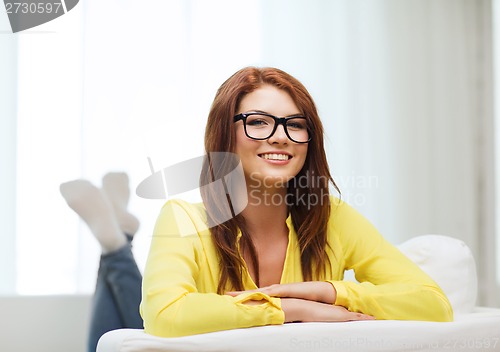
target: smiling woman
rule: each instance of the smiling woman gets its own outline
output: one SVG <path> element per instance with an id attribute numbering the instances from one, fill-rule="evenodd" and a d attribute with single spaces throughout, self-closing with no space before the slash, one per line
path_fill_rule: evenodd
<path id="1" fill-rule="evenodd" d="M 439 232 L 459 238 L 469 245 L 478 261 L 480 305 L 498 305 L 499 266 L 495 262 L 500 248 L 494 225 L 494 178 L 493 123 L 491 40 L 491 1 L 410 1 L 406 2 L 328 1 L 274 0 L 237 2 L 228 0 L 198 1 L 151 1 L 147 5 L 156 10 L 139 17 L 136 2 L 86 0 L 84 4 L 36 31 L 12 36 L 5 11 L 0 11 L 1 35 L 0 61 L 2 161 L 0 200 L 4 239 L 0 248 L 1 292 L 28 294 L 92 293 L 99 250 L 57 193 L 59 183 L 80 176 L 96 181 L 108 170 L 127 170 L 133 186 L 150 173 L 146 158 L 150 155 L 157 169 L 203 154 L 203 123 L 216 86 L 243 64 L 276 65 L 296 74 L 309 88 L 318 106 L 326 132 L 326 149 L 334 178 L 342 190 L 342 199 L 371 219 L 391 243 L 399 243 L 418 234 Z M 131 207 L 143 224 L 134 247 L 142 270 L 154 225 L 151 217 L 161 205 L 132 196 Z M 282 204 L 282 194 L 263 193 L 273 182 L 259 176 L 252 180 L 256 186 L 254 203 Z M 285 203 L 308 205 L 326 198 L 326 193 L 286 195 Z M 321 185 L 330 181 L 322 175 L 309 173 L 295 179 L 298 191 L 320 178 Z M 278 162 L 289 155 L 272 147 L 264 157 Z M 235 128 L 245 122 L 228 115 Z M 283 119 L 299 110 L 273 114 Z M 286 126 L 277 123 L 278 138 Z"/>
<path id="2" fill-rule="evenodd" d="M 307 117 L 298 117 L 301 113 L 290 96 L 285 90 L 279 89 L 272 85 L 265 85 L 244 96 L 241 100 L 238 110 L 245 112 L 236 116 L 246 116 L 240 121 L 235 118 L 236 129 L 236 146 L 235 151 L 242 161 L 247 181 L 247 186 L 251 187 L 254 185 L 250 181 L 264 177 L 269 181 L 271 177 L 275 177 L 277 182 L 284 184 L 296 175 L 302 169 L 307 155 L 309 136 L 307 125 Z M 284 120 L 279 120 L 269 113 L 289 117 Z M 268 116 L 257 114 L 253 115 L 250 111 L 260 111 L 268 114 Z M 299 120 L 299 128 L 293 126 L 298 123 L 293 120 Z M 292 136 L 301 140 L 292 140 Z M 267 139 L 267 143 L 261 142 Z"/>
<path id="3" fill-rule="evenodd" d="M 281 202 L 249 202 L 241 213 L 222 223 L 213 220 L 224 200 L 234 201 L 233 194 L 218 196 L 202 187 L 203 204 L 192 204 L 178 200 L 170 200 L 163 206 L 156 225 L 144 274 L 141 310 L 146 332 L 157 336 L 172 337 L 255 326 L 282 324 L 288 322 L 317 322 L 386 319 L 444 321 L 453 320 L 453 311 L 447 298 L 435 282 L 397 249 L 387 242 L 370 223 L 350 206 L 329 194 L 329 183 L 336 187 L 330 175 L 323 144 L 323 128 L 311 96 L 299 81 L 279 69 L 247 67 L 233 74 L 218 90 L 208 117 L 205 136 L 205 153 L 219 152 L 237 153 L 241 161 L 246 181 L 235 186 L 242 192 L 262 200 L 265 194 L 277 195 Z M 287 119 L 298 116 L 304 121 L 308 141 L 295 142 L 289 137 Z M 256 113 L 273 119 L 260 118 L 252 121 L 266 131 L 257 137 L 248 131 L 248 115 Z M 290 181 L 305 175 L 319 175 L 323 181 L 304 187 Z M 296 193 L 310 195 L 323 194 L 319 202 L 303 205 L 292 197 Z M 201 184 L 214 175 L 208 156 L 201 174 Z M 353 268 L 360 283 L 342 281 L 345 271 Z M 181 229 L 191 229 L 191 235 L 186 237 Z"/>

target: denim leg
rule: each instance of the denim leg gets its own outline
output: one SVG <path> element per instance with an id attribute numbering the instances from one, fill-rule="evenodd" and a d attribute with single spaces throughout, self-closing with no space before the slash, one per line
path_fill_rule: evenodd
<path id="1" fill-rule="evenodd" d="M 128 244 L 117 251 L 101 256 L 95 292 L 92 303 L 91 322 L 89 334 L 88 347 L 88 352 L 95 352 L 98 340 L 105 332 L 121 328 L 143 328 L 143 322 L 139 312 L 139 307 L 141 299 L 141 289 L 142 277 L 136 263 L 131 250 L 131 245 Z"/>
<path id="2" fill-rule="evenodd" d="M 105 278 L 105 269 L 101 261 L 99 267 L 95 292 L 92 301 L 90 323 L 88 340 L 88 344 L 87 348 L 88 352 L 95 352 L 99 338 L 105 333 L 109 331 L 121 328 L 122 326 L 119 312 L 110 289 Z"/>

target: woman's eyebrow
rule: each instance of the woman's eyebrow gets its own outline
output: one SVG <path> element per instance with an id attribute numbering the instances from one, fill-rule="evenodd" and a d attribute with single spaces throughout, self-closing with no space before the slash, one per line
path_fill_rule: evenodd
<path id="1" fill-rule="evenodd" d="M 274 116 L 276 115 L 271 114 L 268 112 L 256 109 L 252 109 L 247 112 L 248 113 L 252 112 L 265 114 L 269 115 Z M 300 113 L 291 114 L 283 117 L 288 117 L 303 116 L 303 114 L 299 112 Z M 277 115 L 276 117 L 278 117 Z"/>
<path id="2" fill-rule="evenodd" d="M 251 112 L 260 113 L 272 115 L 268 113 L 268 112 L 256 109 L 253 109 L 247 112 Z"/>

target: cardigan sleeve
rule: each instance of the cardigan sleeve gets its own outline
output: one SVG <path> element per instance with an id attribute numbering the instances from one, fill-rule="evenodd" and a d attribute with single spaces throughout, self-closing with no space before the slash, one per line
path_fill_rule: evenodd
<path id="1" fill-rule="evenodd" d="M 329 224 L 329 231 L 333 231 L 338 237 L 340 248 L 346 270 L 353 269 L 358 283 L 345 281 L 330 281 L 336 290 L 337 296 L 335 304 L 343 306 L 352 311 L 360 312 L 371 315 L 378 319 L 404 320 L 453 321 L 453 311 L 447 298 L 438 285 L 414 263 L 383 238 L 370 222 L 354 209 L 345 203 L 337 200 L 333 202 L 331 220 Z"/>
<path id="2" fill-rule="evenodd" d="M 141 312 L 144 322 L 145 331 L 153 335 L 164 337 L 176 337 L 230 329 L 273 324 L 283 324 L 284 316 L 279 299 L 260 293 L 247 293 L 234 297 L 216 294 L 216 287 L 212 287 L 212 292 L 199 292 L 196 282 L 198 277 L 200 265 L 204 265 L 203 259 L 204 253 L 200 236 L 210 236 L 205 224 L 193 208 L 179 201 L 169 201 L 163 207 L 156 224 L 144 273 L 142 292 Z M 263 302 L 256 305 L 243 304 L 250 299 Z"/>

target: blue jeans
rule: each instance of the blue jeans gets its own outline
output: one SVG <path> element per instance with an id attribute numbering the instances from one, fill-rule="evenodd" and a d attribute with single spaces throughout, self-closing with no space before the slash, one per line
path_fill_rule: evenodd
<path id="1" fill-rule="evenodd" d="M 141 299 L 141 290 L 142 276 L 138 268 L 133 256 L 130 243 L 114 252 L 110 253 L 101 256 L 100 261 L 95 292 L 92 303 L 92 307 L 88 341 L 88 352 L 95 352 L 99 338 L 105 333 L 112 330 L 123 328 L 132 328 L 143 329 L 143 322 L 139 312 L 139 307 Z M 127 236 L 130 242 L 131 237 Z"/>

